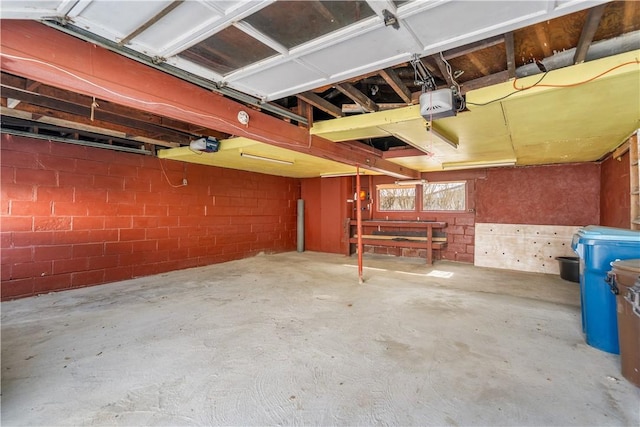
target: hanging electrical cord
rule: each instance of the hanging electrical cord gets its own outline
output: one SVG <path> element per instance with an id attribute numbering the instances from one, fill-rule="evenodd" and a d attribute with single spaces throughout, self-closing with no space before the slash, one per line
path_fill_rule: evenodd
<path id="1" fill-rule="evenodd" d="M 490 104 L 496 102 L 503 100 L 515 94 L 535 87 L 539 85 L 549 72 L 545 72 L 542 76 L 537 82 L 530 86 L 525 88 L 519 89 L 517 88 L 512 92 L 504 96 L 488 101 L 484 103 L 480 103 L 466 102 L 468 105 L 481 106 L 485 106 Z"/>
<path id="2" fill-rule="evenodd" d="M 448 61 L 445 58 L 442 52 L 440 52 L 440 59 L 444 62 L 447 73 L 455 86 L 454 95 L 460 102 L 457 111 L 459 112 L 464 110 L 466 106 L 465 107 L 465 102 L 460 86 L 456 80 L 452 72 L 452 68 Z"/>
<path id="3" fill-rule="evenodd" d="M 635 61 L 629 61 L 610 68 L 599 74 L 586 80 L 574 83 L 566 84 L 536 84 L 529 87 L 522 87 L 520 88 L 516 87 L 516 83 L 517 79 L 514 79 L 513 84 L 514 89 L 521 91 L 522 90 L 526 90 L 534 86 L 541 87 L 565 88 L 569 87 L 573 87 L 588 83 L 597 79 L 619 68 L 629 65 L 640 64 L 640 60 L 636 59 Z"/>
<path id="4" fill-rule="evenodd" d="M 161 168 L 161 169 L 166 180 L 169 185 L 174 188 L 178 188 L 183 187 L 188 185 L 184 182 L 186 182 L 186 178 L 183 178 L 183 183 L 178 185 L 173 184 L 169 179 L 164 167 L 162 159 L 158 158 Z M 186 170 L 183 170 L 183 177 L 186 172 Z"/>
<path id="5" fill-rule="evenodd" d="M 590 78 L 579 82 L 566 84 L 541 84 L 542 80 L 545 78 L 549 71 L 545 72 L 539 80 L 532 85 L 519 87 L 516 86 L 517 78 L 513 80 L 512 86 L 514 87 L 514 91 L 504 96 L 482 103 L 477 103 L 467 102 L 468 105 L 481 106 L 485 106 L 489 104 L 503 100 L 517 93 L 531 89 L 535 87 L 563 88 L 576 87 L 593 81 L 615 70 L 629 65 L 640 64 L 640 60 L 636 59 L 637 60 L 626 62 L 610 68 Z"/>

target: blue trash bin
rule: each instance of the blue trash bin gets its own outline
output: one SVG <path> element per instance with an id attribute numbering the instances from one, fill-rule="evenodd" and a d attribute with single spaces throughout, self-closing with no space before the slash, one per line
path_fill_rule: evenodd
<path id="1" fill-rule="evenodd" d="M 611 263 L 617 260 L 640 258 L 640 231 L 591 225 L 581 228 L 573 237 L 572 248 L 580 258 L 580 288 L 582 327 L 588 345 L 610 353 L 619 354 L 618 329 L 617 322 L 616 299 L 607 282 L 607 274 L 611 269 Z"/>

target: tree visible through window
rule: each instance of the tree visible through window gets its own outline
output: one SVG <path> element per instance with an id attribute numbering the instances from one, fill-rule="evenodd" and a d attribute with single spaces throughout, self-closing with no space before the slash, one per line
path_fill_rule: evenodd
<path id="1" fill-rule="evenodd" d="M 457 182 L 449 182 L 429 183 L 423 184 L 423 204 L 422 209 L 426 211 L 464 211 L 466 208 L 466 182 L 461 181 Z"/>
<path id="2" fill-rule="evenodd" d="M 379 208 L 380 211 L 411 211 L 415 210 L 416 191 L 416 187 L 411 187 L 389 184 L 387 185 L 378 185 L 377 188 L 378 192 Z"/>

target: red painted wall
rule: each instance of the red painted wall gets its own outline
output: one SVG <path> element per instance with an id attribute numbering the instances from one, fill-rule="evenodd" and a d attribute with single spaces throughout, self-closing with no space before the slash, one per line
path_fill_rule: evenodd
<path id="1" fill-rule="evenodd" d="M 611 157 L 604 161 L 601 165 L 600 217 L 600 225 L 629 229 L 630 227 L 630 171 L 629 152 L 618 159 Z"/>
<path id="2" fill-rule="evenodd" d="M 334 178 L 322 178 L 302 179 L 301 184 L 301 196 L 305 203 L 305 250 L 332 253 L 346 253 L 346 244 L 343 229 L 345 219 L 349 217 L 349 211 L 350 205 L 346 202 L 351 196 L 351 177 L 338 177 Z"/>
<path id="3" fill-rule="evenodd" d="M 414 220 L 434 220 L 447 222 L 446 232 L 448 244 L 441 254 L 441 258 L 471 263 L 474 261 L 475 227 L 476 222 L 560 225 L 584 225 L 600 223 L 600 165 L 594 163 L 555 165 L 529 167 L 483 169 L 479 170 L 424 173 L 423 177 L 431 182 L 461 180 L 467 180 L 468 196 L 468 212 L 450 213 L 429 212 L 377 212 L 375 199 L 371 209 L 363 211 L 363 218 Z M 334 197 L 322 197 L 324 187 L 330 180 L 302 180 L 303 196 L 307 203 L 306 229 L 309 249 L 327 252 L 346 253 L 337 243 L 337 232 L 342 233 L 342 215 L 355 217 L 355 211 L 334 209 L 338 206 L 344 206 L 344 197 L 351 197 L 355 187 L 354 178 L 341 178 L 347 181 L 347 193 L 339 196 L 336 190 L 324 190 Z M 378 247 L 365 247 L 368 252 L 394 255 L 426 257 L 424 250 Z M 393 178 L 383 176 L 363 177 L 363 189 L 375 195 L 375 185 L 394 182 Z M 619 179 L 628 183 L 628 178 L 611 173 L 612 187 Z M 330 220 L 322 213 L 334 210 Z M 628 196 L 625 209 L 628 216 Z M 330 233 L 334 238 L 324 240 Z M 326 204 L 334 204 L 332 208 Z"/>
<path id="4" fill-rule="evenodd" d="M 593 163 L 510 168 L 496 168 L 487 170 L 486 179 L 477 179 L 476 204 L 476 222 L 483 223 L 560 225 L 581 225 L 598 224 L 600 220 L 600 165 Z"/>
<path id="5" fill-rule="evenodd" d="M 296 250 L 296 202 L 300 193 L 299 180 L 158 159 L 153 157 L 74 145 L 2 135 L 1 141 L 2 182 L 0 203 L 1 221 L 1 298 L 5 299 L 98 284 L 247 257 L 263 252 L 275 252 Z M 188 186 L 174 188 L 168 182 L 180 184 L 184 176 L 188 181 Z"/>

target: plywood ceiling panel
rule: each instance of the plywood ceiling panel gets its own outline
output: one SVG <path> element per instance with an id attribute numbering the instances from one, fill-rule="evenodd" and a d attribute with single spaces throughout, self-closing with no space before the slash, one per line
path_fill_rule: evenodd
<path id="1" fill-rule="evenodd" d="M 297 152 L 275 147 L 245 138 L 234 138 L 220 141 L 220 148 L 219 152 L 209 153 L 196 152 L 187 147 L 182 147 L 158 151 L 158 156 L 162 158 L 219 167 L 249 171 L 273 175 L 300 178 L 316 177 L 326 173 L 339 174 L 355 173 L 355 167 Z M 241 153 L 292 163 L 286 164 L 241 156 Z M 373 174 L 369 170 L 367 174 Z"/>

